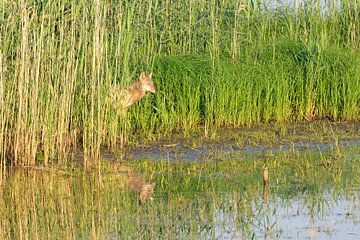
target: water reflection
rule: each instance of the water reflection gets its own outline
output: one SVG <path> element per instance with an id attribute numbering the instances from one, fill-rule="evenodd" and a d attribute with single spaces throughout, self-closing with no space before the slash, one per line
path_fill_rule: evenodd
<path id="1" fill-rule="evenodd" d="M 335 191 L 326 191 L 316 195 L 302 194 L 290 199 L 284 199 L 273 194 L 271 194 L 270 200 L 265 202 L 262 198 L 249 201 L 245 201 L 251 207 L 245 211 L 241 209 L 244 201 L 240 199 L 242 196 L 235 193 L 223 195 L 215 204 L 213 201 L 210 212 L 213 218 L 205 221 L 206 217 L 201 218 L 201 213 L 185 220 L 180 220 L 182 214 L 179 214 L 179 218 L 168 219 L 167 226 L 176 226 L 177 230 L 177 236 L 181 239 L 186 239 L 196 236 L 200 239 L 206 239 L 210 238 L 221 239 L 306 239 L 310 238 L 321 239 L 359 239 L 360 235 L 360 228 L 358 227 L 360 219 L 360 196 L 358 191 L 354 190 L 344 195 L 334 190 Z M 151 228 L 150 224 L 155 222 L 149 222 L 142 225 L 143 229 Z M 195 222 L 197 233 L 192 235 L 193 229 L 191 221 Z M 202 206 L 198 208 L 199 212 L 203 212 Z"/>
<path id="2" fill-rule="evenodd" d="M 145 239 L 297 239 L 313 238 L 318 239 L 360 239 L 360 232 L 359 147 L 352 145 L 338 149 L 340 145 L 335 148 L 292 152 L 282 151 L 277 154 L 260 155 L 256 154 L 243 155 L 228 159 L 220 158 L 209 159 L 201 164 L 192 162 L 144 161 L 132 162 L 102 161 L 101 171 L 90 166 L 85 170 L 81 168 L 62 170 L 51 168 L 29 168 L 10 171 L 8 178 L 0 189 L 0 239 L 122 239 L 126 238 Z M 150 197 L 153 201 L 137 201 L 144 185 L 148 186 L 157 183 Z"/>

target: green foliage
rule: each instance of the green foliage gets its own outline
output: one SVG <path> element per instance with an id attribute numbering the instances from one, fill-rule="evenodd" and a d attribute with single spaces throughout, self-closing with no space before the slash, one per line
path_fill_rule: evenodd
<path id="1" fill-rule="evenodd" d="M 253 6 L 250 1 L 99 1 L 31 1 L 4 1 L 0 3 L 0 151 L 1 166 L 0 172 L 4 172 L 7 164 L 22 165 L 33 165 L 39 155 L 45 165 L 64 158 L 66 153 L 82 147 L 87 158 L 98 157 L 101 145 L 116 147 L 137 132 L 144 131 L 143 138 L 151 138 L 154 133 L 167 134 L 177 129 L 186 132 L 203 123 L 206 127 L 223 126 L 235 126 L 271 121 L 295 121 L 320 117 L 343 120 L 359 120 L 359 61 L 358 52 L 360 27 L 358 23 L 359 5 L 352 1 L 341 1 L 340 8 L 330 1 L 324 6 L 315 1 L 295 8 L 284 6 L 278 9 L 266 7 L 258 0 Z M 115 84 L 127 84 L 135 79 L 142 70 L 153 72 L 158 91 L 155 97 L 148 96 L 124 116 L 119 117 L 110 106 L 108 99 Z"/>

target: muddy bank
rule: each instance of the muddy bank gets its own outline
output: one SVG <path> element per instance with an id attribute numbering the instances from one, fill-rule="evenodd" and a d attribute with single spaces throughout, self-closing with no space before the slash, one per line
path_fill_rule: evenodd
<path id="1" fill-rule="evenodd" d="M 157 141 L 149 142 L 134 141 L 129 143 L 127 147 L 124 151 L 119 151 L 117 155 L 109 152 L 104 148 L 102 154 L 103 158 L 110 160 L 117 158 L 128 160 L 139 160 L 148 159 L 155 160 L 200 162 L 216 158 L 225 158 L 233 156 L 235 154 L 274 154 L 284 151 L 325 150 L 356 145 L 360 145 L 360 123 L 356 122 L 352 122 L 332 123 L 328 121 L 315 121 L 308 123 L 309 122 L 286 125 L 279 125 L 271 124 L 254 127 L 246 127 L 234 129 L 227 128 L 210 130 L 211 139 L 203 137 L 203 129 L 199 128 L 194 133 L 186 135 L 182 134 L 174 134 Z"/>

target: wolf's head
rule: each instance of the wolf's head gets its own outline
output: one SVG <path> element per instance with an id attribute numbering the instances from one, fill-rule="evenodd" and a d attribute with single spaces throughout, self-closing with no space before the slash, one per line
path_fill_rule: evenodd
<path id="1" fill-rule="evenodd" d="M 151 73 L 148 75 L 147 75 L 143 72 L 142 71 L 139 77 L 139 82 L 140 82 L 142 87 L 146 92 L 148 91 L 152 93 L 156 93 L 156 91 L 153 80 L 152 79 Z"/>

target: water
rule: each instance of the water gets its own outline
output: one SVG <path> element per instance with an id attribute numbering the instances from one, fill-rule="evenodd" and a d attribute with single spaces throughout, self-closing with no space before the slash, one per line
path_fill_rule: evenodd
<path id="1" fill-rule="evenodd" d="M 304 239 L 308 238 L 325 239 L 357 239 L 360 237 L 359 218 L 359 199 L 359 192 L 355 189 L 347 193 L 346 196 L 339 196 L 335 199 L 331 192 L 325 192 L 316 196 L 314 200 L 310 202 L 305 201 L 307 196 L 300 196 L 297 198 L 290 201 L 283 201 L 276 199 L 274 203 L 270 204 L 269 209 L 277 209 L 276 214 L 269 216 L 269 223 L 274 222 L 275 224 L 273 234 L 277 234 L 281 239 Z"/>
<path id="2" fill-rule="evenodd" d="M 335 192 L 326 192 L 319 194 L 309 201 L 307 193 L 292 199 L 283 199 L 276 197 L 268 203 L 254 203 L 252 208 L 253 212 L 257 213 L 259 217 L 251 218 L 248 221 L 253 236 L 256 236 L 261 239 L 306 239 L 310 238 L 315 239 L 359 239 L 360 235 L 360 230 L 359 226 L 360 220 L 360 210 L 359 191 L 354 189 L 353 191 L 347 193 L 346 196 L 338 196 L 334 199 Z M 235 229 L 233 215 L 219 210 L 217 213 L 216 224 L 217 231 L 216 239 L 241 239 L 243 234 Z"/>
<path id="3" fill-rule="evenodd" d="M 227 159 L 231 158 L 235 155 L 244 154 L 277 154 L 286 151 L 298 152 L 308 150 L 316 150 L 321 151 L 333 149 L 339 147 L 360 146 L 360 139 L 354 139 L 350 140 L 342 140 L 325 143 L 320 143 L 305 141 L 307 142 L 293 142 L 293 143 L 275 147 L 271 146 L 239 146 L 235 141 L 228 141 L 224 143 L 220 143 L 208 142 L 196 147 L 191 147 L 183 143 L 172 144 L 171 142 L 165 143 L 154 143 L 144 147 L 138 147 L 128 148 L 125 152 L 123 157 L 127 160 L 137 160 L 148 159 L 156 161 L 165 161 L 174 162 L 178 161 L 193 162 L 200 162 L 210 160 L 216 158 L 223 158 Z M 103 158 L 113 160 L 114 156 L 104 150 Z"/>
<path id="4" fill-rule="evenodd" d="M 225 141 L 203 141 L 199 144 L 189 144 L 184 141 L 160 141 L 140 147 L 129 147 L 123 157 L 104 151 L 101 172 L 94 164 L 85 169 L 78 167 L 36 167 L 9 169 L 7 179 L 0 187 L 0 239 L 193 239 L 360 239 L 360 142 L 358 137 L 358 128 L 338 128 L 352 135 L 340 138 L 336 140 L 317 141 L 312 137 L 306 139 L 290 141 L 281 139 L 275 144 L 240 144 L 232 138 Z M 152 201 L 139 202 L 140 186 L 156 182 L 156 187 Z M 264 187 L 263 182 L 263 166 L 268 166 L 270 179 L 269 183 Z M 137 187 L 131 186 L 135 177 Z M 81 154 L 75 160 L 81 160 Z"/>

